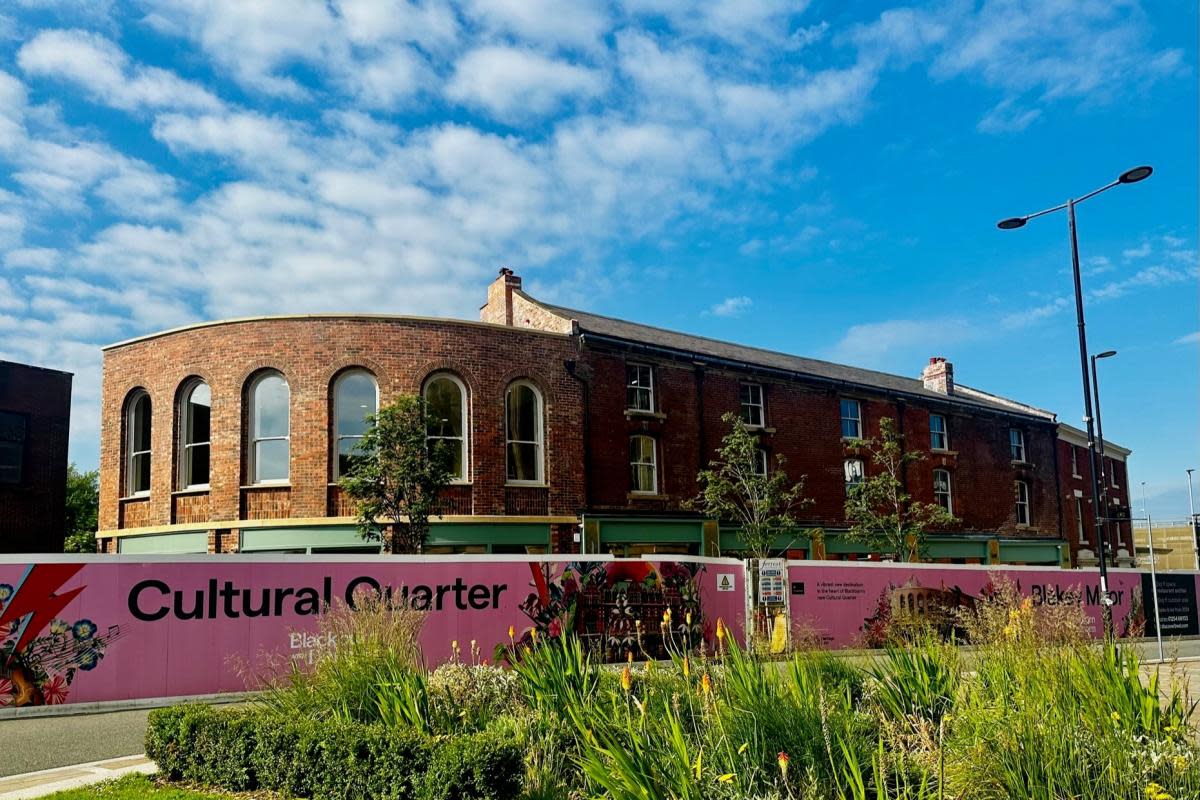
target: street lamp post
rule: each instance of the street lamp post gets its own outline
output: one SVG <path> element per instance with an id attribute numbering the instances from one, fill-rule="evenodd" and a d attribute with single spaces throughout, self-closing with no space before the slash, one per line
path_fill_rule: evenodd
<path id="1" fill-rule="evenodd" d="M 1194 508 L 1193 499 L 1192 474 L 1194 470 L 1190 468 L 1186 470 L 1188 482 L 1189 516 L 1189 530 L 1191 531 L 1192 541 L 1195 557 L 1195 569 L 1200 571 L 1200 529 Z"/>
<path id="2" fill-rule="evenodd" d="M 1108 497 L 1108 491 L 1111 480 L 1111 475 L 1106 476 L 1105 467 L 1105 442 L 1103 432 L 1100 395 L 1097 371 L 1097 360 L 1113 357 L 1118 353 L 1114 350 L 1109 350 L 1091 356 L 1091 379 L 1095 409 L 1095 419 L 1098 447 L 1100 495 L 1104 526 L 1098 533 L 1098 538 L 1103 537 L 1107 545 L 1111 546 L 1115 554 L 1117 546 L 1109 540 L 1108 516 L 1110 508 Z"/>
<path id="3" fill-rule="evenodd" d="M 997 223 L 1001 230 L 1011 230 L 1023 227 L 1032 219 L 1065 209 L 1067 212 L 1071 251 L 1084 406 L 1084 420 L 1086 428 L 1092 484 L 1092 496 L 1099 553 L 1099 577 L 1102 600 L 1102 610 L 1106 637 L 1112 637 L 1111 598 L 1108 591 L 1106 553 L 1102 524 L 1103 510 L 1100 505 L 1101 499 L 1098 479 L 1088 362 L 1075 210 L 1077 204 L 1119 185 L 1139 182 L 1150 176 L 1153 170 L 1150 166 L 1140 166 L 1124 172 L 1114 181 L 1076 199 L 1069 199 L 1065 203 L 1024 216 L 1005 219 Z"/>

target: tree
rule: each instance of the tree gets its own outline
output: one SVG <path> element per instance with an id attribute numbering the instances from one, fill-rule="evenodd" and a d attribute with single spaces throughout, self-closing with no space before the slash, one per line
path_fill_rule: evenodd
<path id="1" fill-rule="evenodd" d="M 99 501 L 98 474 L 96 470 L 80 472 L 73 463 L 68 466 L 66 483 L 65 502 L 66 507 L 64 552 L 73 553 L 95 553 L 97 549 L 96 532 L 98 525 L 98 505 Z"/>
<path id="2" fill-rule="evenodd" d="M 427 540 L 430 516 L 434 514 L 440 493 L 450 482 L 450 453 L 440 441 L 432 449 L 427 438 L 427 424 L 424 401 L 415 396 L 401 396 L 394 403 L 381 407 L 377 414 L 368 416 L 368 430 L 356 448 L 349 470 L 339 481 L 341 488 L 356 505 L 358 530 L 364 539 L 382 541 L 385 550 L 400 553 L 420 553 Z M 390 527 L 393 533 L 389 538 L 386 534 Z"/>
<path id="3" fill-rule="evenodd" d="M 916 501 L 904 488 L 904 476 L 907 465 L 924 461 L 925 452 L 905 450 L 894 420 L 886 416 L 881 421 L 879 437 L 860 441 L 853 447 L 858 452 L 868 454 L 874 469 L 850 490 L 845 505 L 846 517 L 852 524 L 846 538 L 865 544 L 873 550 L 900 560 L 917 561 L 925 552 L 928 529 L 951 527 L 959 521 L 941 505 Z"/>
<path id="4" fill-rule="evenodd" d="M 739 416 L 728 412 L 721 418 L 730 428 L 717 451 L 717 458 L 696 476 L 702 492 L 687 505 L 697 509 L 710 518 L 737 522 L 741 530 L 740 537 L 749 556 L 754 559 L 769 558 L 776 537 L 782 532 L 795 530 L 797 523 L 793 513 L 812 501 L 803 497 L 804 477 L 792 484 L 783 468 L 785 461 L 782 455 L 777 455 L 775 468 L 762 472 L 761 467 L 764 463 L 758 441 Z"/>

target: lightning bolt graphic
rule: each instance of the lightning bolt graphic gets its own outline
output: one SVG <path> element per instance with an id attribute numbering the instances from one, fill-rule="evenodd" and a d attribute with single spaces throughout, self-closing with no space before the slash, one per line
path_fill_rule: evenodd
<path id="1" fill-rule="evenodd" d="M 54 563 L 30 565 L 22 577 L 8 603 L 0 614 L 0 628 L 11 622 L 22 620 L 17 630 L 18 638 L 9 659 L 19 652 L 67 606 L 86 587 L 81 587 L 59 594 L 54 592 L 83 568 L 84 564 Z"/>

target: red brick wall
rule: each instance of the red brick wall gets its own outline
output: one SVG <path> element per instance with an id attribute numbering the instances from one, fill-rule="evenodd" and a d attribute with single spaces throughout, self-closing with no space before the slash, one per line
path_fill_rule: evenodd
<path id="1" fill-rule="evenodd" d="M 821 385 L 783 381 L 594 349 L 585 353 L 590 375 L 591 508 L 598 510 L 680 511 L 680 501 L 697 493 L 696 473 L 711 457 L 727 429 L 720 416 L 739 409 L 739 385 L 744 381 L 760 383 L 764 388 L 767 427 L 761 438 L 774 466 L 777 453 L 786 457 L 784 468 L 793 479 L 805 476 L 805 495 L 816 501 L 801 516 L 816 525 L 845 526 L 843 460 L 852 454 L 841 438 L 839 394 Z M 920 500 L 933 502 L 932 469 L 943 466 L 951 472 L 955 514 L 962 519 L 961 531 L 998 531 L 1006 536 L 1059 536 L 1059 522 L 1054 459 L 1055 427 L 1052 423 L 1020 419 L 963 409 L 927 408 L 862 391 L 846 394 L 861 401 L 867 435 L 878 435 L 882 417 L 903 418 L 903 428 L 909 448 L 930 451 L 929 412 L 947 415 L 950 431 L 950 452 L 930 454 L 926 460 L 910 467 L 907 478 L 909 491 Z M 659 499 L 629 499 L 628 438 L 643 431 L 658 441 Z M 625 361 L 654 365 L 655 417 L 625 414 Z M 1026 480 L 1031 490 L 1031 526 L 1018 528 L 1015 519 L 1014 480 Z M 1008 429 L 1013 424 L 1025 430 L 1028 465 L 1013 465 L 1010 458 Z"/>
<path id="2" fill-rule="evenodd" d="M 25 441 L 21 482 L 16 484 L 0 483 L 0 552 L 61 552 L 65 533 L 65 494 L 72 376 L 68 373 L 8 362 L 0 362 L 0 410 L 22 415 L 25 419 Z"/>
<path id="3" fill-rule="evenodd" d="M 1091 466 L 1087 447 L 1059 438 L 1057 445 L 1059 453 L 1060 481 L 1063 498 L 1063 528 L 1070 546 L 1073 564 L 1080 548 L 1075 507 L 1075 491 L 1082 492 L 1083 526 L 1087 542 L 1086 546 L 1094 556 L 1098 554 L 1098 545 L 1095 533 L 1095 516 L 1092 503 Z M 1127 471 L 1125 461 L 1105 456 L 1103 474 L 1110 502 L 1119 501 L 1109 516 L 1115 516 L 1117 507 L 1123 513 L 1131 511 Z M 1127 522 L 1109 524 L 1109 534 L 1106 544 L 1110 560 L 1115 556 L 1116 548 L 1124 547 L 1131 556 L 1134 552 L 1131 525 Z M 1072 474 L 1071 457 L 1072 446 L 1077 452 L 1078 477 Z M 1115 469 L 1118 486 L 1114 488 L 1111 483 Z"/>
<path id="4" fill-rule="evenodd" d="M 176 499 L 178 390 L 193 375 L 208 381 L 212 392 L 211 486 L 207 499 L 211 520 L 231 520 L 249 516 L 325 517 L 338 502 L 328 489 L 331 476 L 331 384 L 345 368 L 364 367 L 376 375 L 383 404 L 402 394 L 419 392 L 423 380 L 435 370 L 456 372 L 467 386 L 472 433 L 470 451 L 472 487 L 454 490 L 453 506 L 483 514 L 504 514 L 514 501 L 505 490 L 504 393 L 510 381 L 527 377 L 541 388 L 545 401 L 545 450 L 547 486 L 537 498 L 517 497 L 519 507 L 545 509 L 540 513 L 573 514 L 583 505 L 581 387 L 563 364 L 577 357 L 575 343 L 569 336 L 450 320 L 348 317 L 305 317 L 211 324 L 106 349 L 102 395 L 100 528 L 118 528 L 118 510 L 125 479 L 123 459 L 124 405 L 131 391 L 140 387 L 149 392 L 153 404 L 151 490 L 144 513 L 136 515 L 139 525 L 168 525 L 180 507 Z M 265 367 L 281 371 L 291 391 L 290 486 L 285 490 L 244 490 L 245 391 L 248 380 Z"/>

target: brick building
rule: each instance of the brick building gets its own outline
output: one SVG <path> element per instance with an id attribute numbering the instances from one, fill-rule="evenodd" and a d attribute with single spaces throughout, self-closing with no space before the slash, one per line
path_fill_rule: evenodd
<path id="1" fill-rule="evenodd" d="M 72 374 L 0 360 L 0 552 L 62 552 L 65 533 L 65 502 Z"/>
<path id="2" fill-rule="evenodd" d="M 955 383 L 952 364 L 933 358 L 921 378 L 906 378 L 697 337 L 546 304 L 523 292 L 520 278 L 504 269 L 488 291 L 479 322 L 401 317 L 324 315 L 236 320 L 191 326 L 111 346 L 105 351 L 100 534 L 107 550 L 126 552 L 279 551 L 320 552 L 365 550 L 335 483 L 341 454 L 361 431 L 361 413 L 402 393 L 421 393 L 457 422 L 430 433 L 450 440 L 463 466 L 430 537 L 433 550 L 479 552 L 587 551 L 634 555 L 646 552 L 713 554 L 739 550 L 737 532 L 687 510 L 683 502 L 696 494 L 696 477 L 725 433 L 723 413 L 739 413 L 756 429 L 766 459 L 784 455 L 789 475 L 806 478 L 805 528 L 820 526 L 826 534 L 813 543 L 802 531 L 779 539 L 777 546 L 794 557 L 867 558 L 872 555 L 844 538 L 846 486 L 870 469 L 850 444 L 878 432 L 881 418 L 894 417 L 910 445 L 930 453 L 904 477 L 915 497 L 948 505 L 963 524 L 932 536 L 930 557 L 958 563 L 1068 563 L 1074 551 L 1064 536 L 1058 423 L 1051 414 Z"/>

